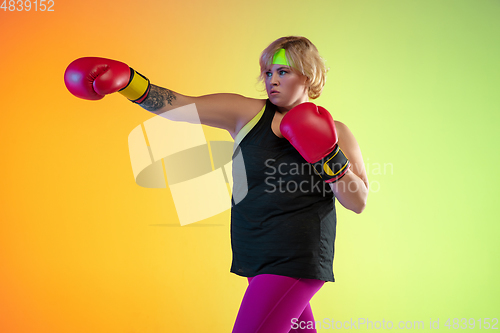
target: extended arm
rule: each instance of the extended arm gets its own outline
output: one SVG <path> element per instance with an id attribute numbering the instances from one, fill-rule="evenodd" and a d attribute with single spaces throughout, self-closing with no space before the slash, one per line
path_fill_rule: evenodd
<path id="1" fill-rule="evenodd" d="M 144 101 L 139 104 L 143 108 L 155 114 L 162 114 L 165 118 L 170 119 L 168 112 L 175 108 L 195 103 L 200 122 L 205 125 L 225 129 L 231 134 L 234 138 L 240 128 L 245 124 L 261 109 L 265 102 L 264 100 L 249 98 L 236 94 L 224 93 L 204 95 L 197 97 L 188 96 L 151 84 L 150 92 Z M 172 120 L 191 121 L 188 119 L 180 119 L 177 117 Z"/>
<path id="2" fill-rule="evenodd" d="M 198 121 L 205 125 L 225 129 L 234 137 L 240 128 L 247 122 L 261 109 L 265 102 L 264 100 L 254 99 L 235 94 L 215 94 L 196 97 L 186 96 L 158 86 L 151 84 L 148 79 L 134 70 L 124 63 L 110 59 L 93 57 L 85 57 L 73 61 L 65 71 L 65 83 L 69 91 L 78 97 L 93 100 L 102 99 L 105 95 L 118 92 L 147 110 L 156 114 L 162 114 L 164 118 L 169 118 L 169 111 L 179 107 L 195 103 Z M 184 118 L 177 113 L 174 120 L 192 122 L 193 118 L 189 114 Z"/>
<path id="3" fill-rule="evenodd" d="M 139 103 L 140 106 L 149 111 L 155 113 L 160 113 L 169 109 L 169 107 L 175 107 L 174 104 L 179 104 L 178 100 L 177 102 L 178 95 L 172 91 L 155 85 L 151 84 L 150 90 L 145 100 L 141 103 Z"/>

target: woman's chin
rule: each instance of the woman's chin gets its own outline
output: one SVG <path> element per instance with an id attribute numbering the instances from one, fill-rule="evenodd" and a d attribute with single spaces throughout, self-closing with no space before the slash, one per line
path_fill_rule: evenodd
<path id="1" fill-rule="evenodd" d="M 275 105 L 281 107 L 285 106 L 286 103 L 285 103 L 280 99 L 278 95 L 268 95 L 269 100 Z"/>

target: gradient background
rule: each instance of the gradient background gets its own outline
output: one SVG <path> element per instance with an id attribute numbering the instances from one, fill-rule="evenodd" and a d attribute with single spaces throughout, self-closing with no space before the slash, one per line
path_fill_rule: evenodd
<path id="1" fill-rule="evenodd" d="M 318 102 L 351 128 L 362 150 L 372 186 L 366 210 L 359 216 L 339 206 L 335 267 L 336 283 L 327 283 L 311 301 L 316 319 L 350 320 L 362 317 L 374 321 L 424 321 L 427 332 L 430 320 L 440 320 L 440 330 L 448 318 L 476 318 L 500 318 L 500 288 L 498 194 L 500 83 L 500 2 L 496 0 L 420 0 L 284 1 L 121 1 L 55 1 L 54 12 L 0 12 L 1 116 L 0 307 L 0 333 L 36 332 L 124 332 L 230 332 L 247 284 L 247 280 L 230 273 L 229 211 L 191 226 L 179 227 L 169 189 L 143 189 L 134 183 L 126 139 L 132 129 L 153 116 L 116 94 L 95 102 L 77 99 L 64 88 L 63 73 L 70 61 L 83 56 L 100 56 L 121 60 L 148 76 L 153 83 L 191 96 L 226 91 L 265 99 L 257 82 L 259 53 L 273 40 L 284 35 L 305 35 L 315 44 L 331 69 L 325 90 Z"/>

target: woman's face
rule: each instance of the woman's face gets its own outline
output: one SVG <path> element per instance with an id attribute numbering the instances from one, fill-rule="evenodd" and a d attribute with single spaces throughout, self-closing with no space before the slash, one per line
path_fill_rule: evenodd
<path id="1" fill-rule="evenodd" d="M 307 77 L 293 70 L 289 66 L 278 64 L 273 64 L 268 67 L 265 73 L 265 83 L 268 96 L 271 102 L 277 106 L 280 111 L 287 111 L 299 104 L 308 101 L 308 86 L 306 85 Z"/>

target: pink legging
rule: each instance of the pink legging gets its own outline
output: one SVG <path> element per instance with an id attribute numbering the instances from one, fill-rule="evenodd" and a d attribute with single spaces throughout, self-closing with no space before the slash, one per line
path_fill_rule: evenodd
<path id="1" fill-rule="evenodd" d="M 312 279 L 294 278 L 283 276 L 267 274 L 262 274 L 249 279 L 249 284 L 242 301 L 232 333 L 277 333 L 300 332 L 316 332 L 316 329 L 294 329 L 291 327 L 299 327 L 302 321 L 302 327 L 307 327 L 307 322 L 312 321 L 314 324 L 314 319 L 309 302 L 312 297 L 323 285 L 325 281 Z"/>

